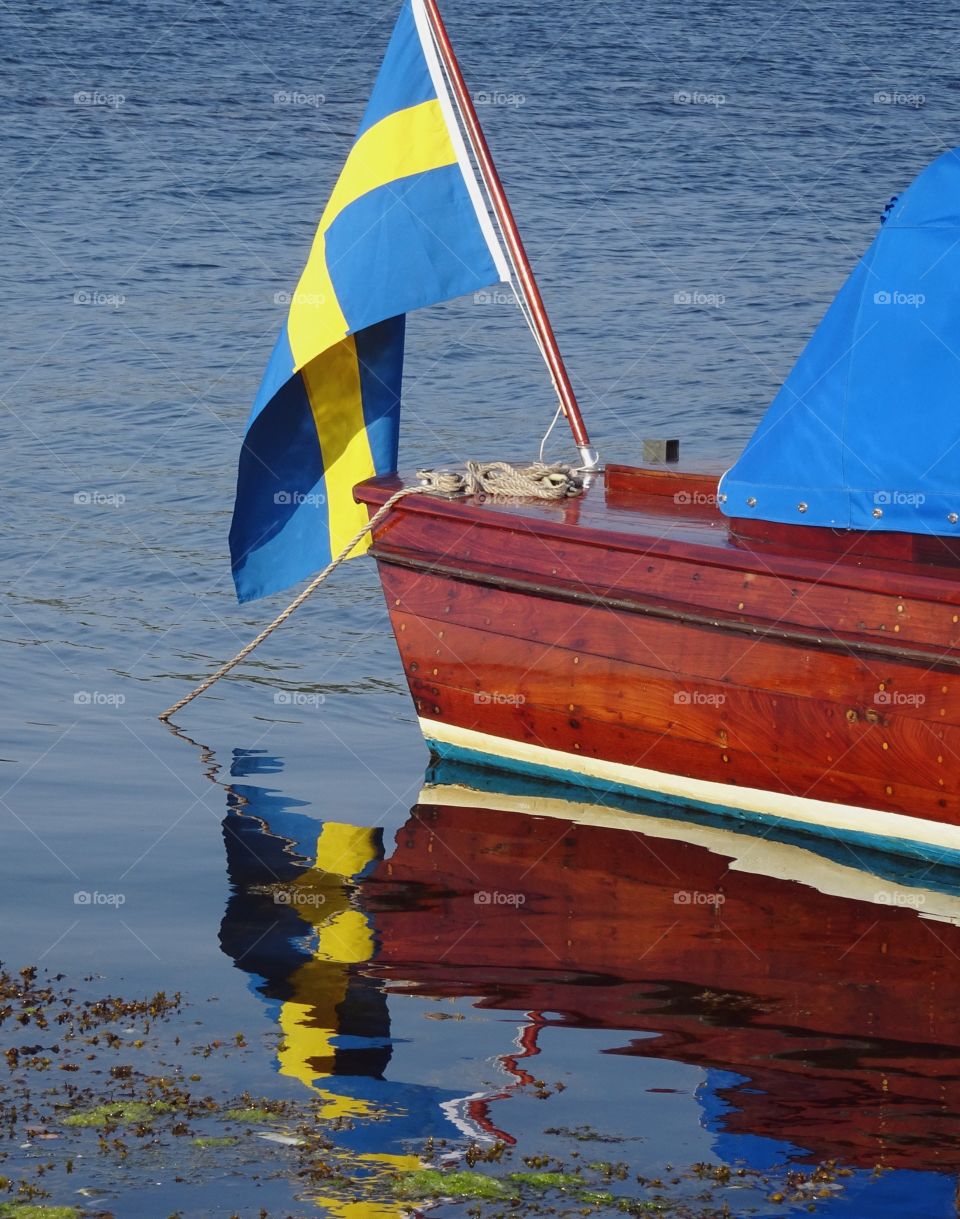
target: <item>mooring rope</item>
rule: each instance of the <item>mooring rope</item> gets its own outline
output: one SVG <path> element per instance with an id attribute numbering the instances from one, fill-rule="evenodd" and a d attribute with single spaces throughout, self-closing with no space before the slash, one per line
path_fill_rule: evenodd
<path id="1" fill-rule="evenodd" d="M 583 488 L 583 481 L 570 466 L 560 463 L 549 465 L 539 462 L 523 467 L 516 467 L 504 462 L 466 462 L 465 472 L 424 470 L 417 473 L 420 485 L 403 488 L 392 495 L 331 561 L 271 623 L 233 657 L 157 718 L 165 722 L 212 686 L 248 656 L 291 616 L 349 556 L 360 541 L 375 529 L 399 501 L 414 494 L 427 494 L 451 496 L 475 494 L 488 495 L 495 498 L 520 497 L 556 500 L 579 494 Z"/>
<path id="2" fill-rule="evenodd" d="M 569 465 L 561 463 L 546 464 L 539 461 L 520 468 L 502 461 L 485 462 L 467 461 L 464 471 L 418 471 L 418 477 L 426 489 L 445 494 L 487 495 L 496 498 L 533 498 L 558 500 L 579 494 L 583 488 L 583 482 Z"/>

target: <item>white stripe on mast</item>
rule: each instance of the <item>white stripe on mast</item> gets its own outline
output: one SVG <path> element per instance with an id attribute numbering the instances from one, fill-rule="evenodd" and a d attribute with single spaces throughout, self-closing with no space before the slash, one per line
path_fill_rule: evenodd
<path id="1" fill-rule="evenodd" d="M 497 237 L 481 192 L 476 172 L 469 156 L 464 138 L 453 106 L 434 41 L 431 25 L 421 0 L 412 0 L 412 9 L 421 45 L 430 74 L 458 161 L 477 219 L 501 281 L 516 285 L 503 248 Z"/>

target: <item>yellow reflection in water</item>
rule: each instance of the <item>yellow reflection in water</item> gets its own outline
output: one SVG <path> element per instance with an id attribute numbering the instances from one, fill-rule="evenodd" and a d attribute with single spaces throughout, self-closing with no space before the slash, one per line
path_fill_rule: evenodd
<path id="1" fill-rule="evenodd" d="M 322 1119 L 377 1119 L 380 1110 L 372 1102 L 340 1093 L 328 1085 L 335 1079 L 336 1040 L 340 1032 L 340 1013 L 350 985 L 350 967 L 371 960 L 376 947 L 369 918 L 352 904 L 347 883 L 355 882 L 379 856 L 376 835 L 373 829 L 327 822 L 318 837 L 315 866 L 288 885 L 290 901 L 301 918 L 317 932 L 312 959 L 297 969 L 289 979 L 292 996 L 282 1004 L 279 1019 L 284 1038 L 278 1054 L 280 1074 L 299 1080 L 323 1101 Z M 335 1219 L 395 1219 L 407 1210 L 395 1203 L 370 1200 L 352 1201 L 323 1193 L 312 1196 Z M 355 1160 L 371 1169 L 413 1171 L 423 1166 L 418 1156 L 383 1153 L 356 1153 Z"/>

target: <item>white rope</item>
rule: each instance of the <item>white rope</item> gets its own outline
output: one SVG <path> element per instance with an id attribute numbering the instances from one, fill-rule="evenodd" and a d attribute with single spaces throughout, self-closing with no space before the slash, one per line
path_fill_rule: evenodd
<path id="1" fill-rule="evenodd" d="M 356 546 L 387 514 L 398 501 L 410 495 L 425 492 L 427 487 L 405 487 L 391 496 L 366 524 L 296 598 L 293 602 L 237 654 L 196 687 L 188 694 L 159 715 L 160 721 L 166 721 L 213 685 L 250 654 L 293 614 L 351 553 Z"/>
<path id="2" fill-rule="evenodd" d="M 497 499 L 531 498 L 549 500 L 559 500 L 581 494 L 584 482 L 571 467 L 563 463 L 546 464 L 539 462 L 519 467 L 502 461 L 486 462 L 467 461 L 464 471 L 444 471 L 424 470 L 418 471 L 418 477 L 426 489 L 448 495 L 482 495 Z"/>
<path id="3" fill-rule="evenodd" d="M 538 459 L 542 464 L 544 457 L 545 447 L 563 411 L 563 401 L 559 402 L 553 417 L 541 441 L 538 455 Z"/>

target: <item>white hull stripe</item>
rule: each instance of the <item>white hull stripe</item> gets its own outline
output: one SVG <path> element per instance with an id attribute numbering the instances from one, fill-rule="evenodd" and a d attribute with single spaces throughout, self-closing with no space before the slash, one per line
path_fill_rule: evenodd
<path id="1" fill-rule="evenodd" d="M 956 853 L 960 852 L 960 828 L 917 817 L 681 776 L 579 755 L 488 734 L 421 717 L 420 725 L 427 740 L 494 764 L 499 760 L 511 769 L 538 769 L 585 783 L 610 783 L 682 804 L 695 804 L 712 810 L 740 812 L 774 823 L 831 831 L 838 835 L 883 839 Z"/>

